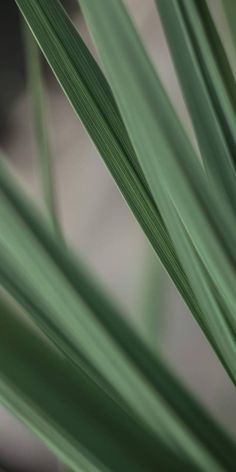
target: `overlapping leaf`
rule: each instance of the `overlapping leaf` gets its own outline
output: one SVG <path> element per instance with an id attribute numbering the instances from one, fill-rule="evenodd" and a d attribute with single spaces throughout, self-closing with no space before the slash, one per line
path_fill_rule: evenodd
<path id="1" fill-rule="evenodd" d="M 215 470 L 216 464 L 211 458 L 216 456 L 219 463 L 230 465 L 234 458 L 234 446 L 224 434 L 167 371 L 160 359 L 155 358 L 127 323 L 119 310 L 100 289 L 80 263 L 75 263 L 75 257 L 57 243 L 34 208 L 26 200 L 1 162 L 0 182 L 1 196 L 0 213 L 1 217 L 0 250 L 1 269 L 0 274 L 1 283 L 26 310 L 28 314 L 68 359 L 97 383 L 111 396 L 147 426 L 150 431 L 167 444 L 171 451 L 177 445 L 180 452 L 203 470 Z"/>
<path id="2" fill-rule="evenodd" d="M 172 470 L 188 470 L 185 461 L 178 457 L 148 431 L 142 423 L 126 412 L 115 402 L 77 366 L 76 368 L 63 357 L 59 351 L 54 349 L 52 345 L 24 320 L 21 313 L 1 300 L 0 315 L 0 328 L 5 337 L 1 337 L 0 350 L 0 397 L 5 405 L 42 437 L 46 444 L 54 450 L 59 457 L 75 471 L 126 470 L 138 471 L 153 470 L 159 467 L 168 468 Z"/>
<path id="3" fill-rule="evenodd" d="M 221 200 L 227 196 L 235 211 L 236 192 L 235 187 L 235 164 L 236 146 L 235 140 L 236 118 L 236 84 L 221 42 L 207 7 L 205 0 L 169 1 L 155 0 L 157 4 L 169 43 L 175 65 L 197 137 L 203 161 L 209 176 L 210 181 L 217 193 L 217 197 Z"/>
<path id="4" fill-rule="evenodd" d="M 29 2 L 19 0 L 18 2 L 41 46 L 43 51 L 72 104 L 82 120 L 134 213 L 138 219 L 162 261 L 202 327 L 225 365 L 233 376 L 232 361 L 229 365 L 211 333 L 196 299 L 175 254 L 171 241 L 151 195 L 139 163 L 130 143 L 107 84 L 101 72 L 73 27 L 58 2 L 47 2 L 40 0 Z M 198 194 L 203 195 L 204 190 L 198 189 Z"/>
<path id="5" fill-rule="evenodd" d="M 235 313 L 235 229 L 234 174 L 230 172 L 234 163 L 234 141 L 232 134 L 234 123 L 232 76 L 225 77 L 219 67 L 225 60 L 221 46 L 212 46 L 213 40 L 220 44 L 213 24 L 203 1 L 164 2 L 158 0 L 164 19 L 170 5 L 174 6 L 165 22 L 176 47 L 184 43 L 187 47 L 180 72 L 185 90 L 184 68 L 190 69 L 203 106 L 196 109 L 190 95 L 186 95 L 202 154 L 211 183 L 196 155 L 170 103 L 122 3 L 118 0 L 80 0 L 81 6 L 101 57 L 114 97 L 103 75 L 57 1 L 37 0 L 16 0 L 65 92 L 87 129 L 129 204 L 167 269 L 232 376 L 236 380 Z M 34 207 L 30 205 L 2 162 L 0 168 L 0 279 L 3 286 L 18 302 L 39 329 L 37 333 L 3 304 L 0 313 L 4 336 L 0 345 L 1 357 L 0 393 L 5 404 L 28 424 L 75 470 L 158 470 L 199 470 L 206 471 L 235 470 L 236 446 L 219 427 L 171 375 L 159 357 L 153 354 L 128 324 L 119 308 L 111 301 L 86 270 L 81 262 L 55 239 Z M 216 141 L 211 148 L 210 143 L 214 136 Z M 213 159 L 219 149 L 218 160 Z M 208 54 L 207 62 L 203 52 Z"/>

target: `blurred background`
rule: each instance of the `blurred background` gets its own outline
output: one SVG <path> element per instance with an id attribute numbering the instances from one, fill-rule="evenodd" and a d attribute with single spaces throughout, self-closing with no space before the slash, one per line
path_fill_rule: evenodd
<path id="1" fill-rule="evenodd" d="M 43 66 L 50 140 L 54 163 L 58 207 L 64 233 L 71 244 L 102 281 L 105 287 L 126 309 L 131 321 L 150 344 L 162 354 L 166 361 L 184 383 L 231 433 L 236 434 L 236 401 L 234 388 L 192 316 L 182 301 L 171 281 L 159 263 L 139 226 L 135 220 L 92 143 L 71 108 L 45 62 Z M 1 1 L 0 12 L 0 145 L 29 195 L 42 206 L 41 190 L 38 174 L 33 120 L 30 99 L 27 86 L 24 48 L 22 40 L 22 26 L 14 0 Z M 189 119 L 180 91 L 163 32 L 153 0 L 125 0 L 161 78 L 193 141 L 194 139 Z M 50 452 L 6 411 L 0 407 L 0 465 L 8 466 L 8 470 L 30 472 L 64 470 Z M 233 50 L 220 0 L 209 0 L 209 5 L 230 58 L 234 57 Z M 64 0 L 64 5 L 93 54 L 96 54 L 75 0 Z"/>

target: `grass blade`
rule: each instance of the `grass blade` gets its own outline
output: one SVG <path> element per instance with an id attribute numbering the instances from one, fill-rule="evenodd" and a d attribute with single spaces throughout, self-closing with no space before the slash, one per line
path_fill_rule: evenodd
<path id="1" fill-rule="evenodd" d="M 206 4 L 205 0 L 175 1 L 166 2 L 162 0 L 156 0 L 157 5 L 169 44 L 174 62 L 194 127 L 205 167 L 219 199 L 227 197 L 235 210 L 236 193 L 235 186 L 235 132 L 236 120 L 235 109 L 236 103 L 235 82 L 220 40 Z"/>
<path id="2" fill-rule="evenodd" d="M 166 305 L 166 294 L 167 276 L 158 260 L 153 259 L 153 254 L 148 251 L 144 266 L 143 276 L 141 282 L 140 292 L 141 294 L 138 298 L 138 305 L 141 306 L 142 312 L 142 316 L 140 324 L 143 335 L 154 351 L 157 347 L 165 329 Z"/>
<path id="3" fill-rule="evenodd" d="M 176 470 L 187 470 L 184 460 L 175 455 L 148 432 L 144 425 L 126 412 L 119 406 L 80 370 L 73 367 L 70 363 L 27 323 L 22 318 L 20 314 L 1 300 L 0 321 L 2 333 L 0 347 L 0 396 L 3 400 L 4 404 L 20 417 L 27 425 L 31 427 L 58 456 L 74 470 L 129 470 L 136 471 L 153 470 L 159 467 Z"/>
<path id="4" fill-rule="evenodd" d="M 234 22 L 236 15 L 236 6 L 234 0 L 222 0 L 223 7 L 225 11 L 228 23 L 230 28 L 231 34 L 233 40 L 235 51 L 236 54 L 236 37 L 235 20 Z"/>
<path id="5" fill-rule="evenodd" d="M 190 238 L 194 248 L 220 293 L 229 313 L 228 321 L 235 332 L 235 316 L 234 312 L 235 300 L 235 254 L 234 215 L 228 205 L 216 198 L 209 186 L 202 168 L 153 68 L 125 9 L 120 1 L 114 3 L 102 0 L 99 7 L 94 0 L 82 1 L 80 3 L 102 59 L 104 67 L 108 77 L 128 131 L 135 147 L 138 159 L 169 232 L 172 236 L 176 249 L 179 245 L 175 238 L 174 226 L 168 213 L 168 200 L 171 200 Z M 235 355 L 230 355 L 230 371 L 234 372 Z M 188 263 L 182 267 L 187 270 Z M 142 91 L 145 82 L 145 93 Z"/>
<path id="6" fill-rule="evenodd" d="M 222 356 L 205 324 L 201 310 L 176 255 L 164 224 L 151 195 L 128 137 L 107 83 L 102 73 L 58 2 L 46 2 L 42 0 L 28 2 L 24 0 L 17 0 L 18 4 L 30 25 L 43 51 L 76 112 L 82 120 L 131 208 L 147 235 L 155 250 L 198 321 L 222 360 Z"/>
<path id="7" fill-rule="evenodd" d="M 156 435 L 170 447 L 177 442 L 180 452 L 205 470 L 216 470 L 211 458 L 216 457 L 220 464 L 226 464 L 230 468 L 235 459 L 235 446 L 213 421 L 179 384 L 168 371 L 159 357 L 154 356 L 127 323 L 119 309 L 106 296 L 80 262 L 75 263 L 75 257 L 57 243 L 43 222 L 37 215 L 37 211 L 25 199 L 5 168 L 1 162 L 0 182 L 1 196 L 0 212 L 2 224 L 0 246 L 0 281 L 27 311 L 45 333 L 69 359 L 93 379 L 93 375 L 81 361 L 81 352 L 111 387 L 109 391 L 112 396 L 115 389 L 119 399 Z M 140 408 L 145 403 L 145 409 Z"/>
<path id="8" fill-rule="evenodd" d="M 36 42 L 29 28 L 23 19 L 23 25 L 22 25 L 25 47 L 29 86 L 32 104 L 33 118 L 36 136 L 38 160 L 40 172 L 42 188 L 42 191 L 49 219 L 56 235 L 62 240 L 62 232 L 59 220 L 56 202 L 55 187 L 52 158 L 49 141 L 47 119 L 45 111 L 45 101 L 40 52 Z"/>
<path id="9" fill-rule="evenodd" d="M 110 299 L 71 251 L 56 241 L 44 221 L 18 188 L 6 167 L 0 163 L 0 216 L 2 224 L 0 236 L 0 279 L 3 286 L 27 312 L 27 316 L 40 330 L 34 335 L 27 323 L 8 312 L 8 307 L 2 307 L 3 341 L 0 345 L 0 393 L 5 404 L 26 421 L 32 416 L 31 425 L 41 434 L 46 434 L 51 447 L 61 448 L 67 463 L 76 469 L 81 466 L 81 455 L 93 463 L 115 470 L 191 470 L 212 471 L 235 470 L 235 444 L 168 371 L 160 357 L 152 352 L 125 320 L 122 311 Z M 236 327 L 235 307 L 235 216 L 229 201 L 217 199 L 175 113 L 154 70 L 122 3 L 108 0 L 81 0 L 81 5 L 101 55 L 122 119 L 106 84 L 93 93 L 94 86 L 102 80 L 102 74 L 95 78 L 95 64 L 90 62 L 91 75 L 87 79 L 80 71 L 76 52 L 78 47 L 86 65 L 85 49 L 57 2 L 17 0 L 74 107 L 81 116 L 100 151 L 109 164 L 123 191 L 135 210 L 153 209 L 164 235 L 164 242 L 159 252 L 172 257 L 179 277 L 183 267 L 204 313 L 197 312 L 202 324 L 220 352 L 232 375 L 236 380 L 234 331 Z M 167 241 L 170 233 L 177 255 Z M 79 412 L 80 423 L 75 422 L 75 412 Z M 148 219 L 140 216 L 143 226 Z M 61 376 L 66 384 L 61 387 Z M 60 385 L 58 398 L 55 392 Z"/>

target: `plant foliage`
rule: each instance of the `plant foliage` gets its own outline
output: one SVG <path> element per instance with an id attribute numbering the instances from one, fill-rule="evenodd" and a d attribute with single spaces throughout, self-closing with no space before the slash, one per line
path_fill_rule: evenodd
<path id="1" fill-rule="evenodd" d="M 15 0 L 71 104 L 86 128 L 126 200 L 152 245 L 232 379 L 236 381 L 235 308 L 236 217 L 235 180 L 235 81 L 218 33 L 204 0 L 155 0 L 163 24 L 194 129 L 200 152 L 199 159 L 165 91 L 123 3 L 119 0 L 80 0 L 80 6 L 102 61 L 105 77 L 59 2 L 55 0 Z M 2 158 L 0 165 L 0 281 L 4 289 L 1 300 L 0 319 L 2 336 L 0 346 L 0 395 L 3 403 L 18 416 L 73 470 L 155 471 L 235 471 L 236 455 L 235 443 L 178 381 L 166 366 L 159 353 L 154 353 L 127 322 L 127 317 L 62 240 L 24 194 Z M 38 64 L 29 53 L 29 68 L 39 134 L 39 153 L 45 164 L 43 173 L 54 230 L 59 226 L 55 212 L 48 138 L 44 131 L 42 86 Z"/>

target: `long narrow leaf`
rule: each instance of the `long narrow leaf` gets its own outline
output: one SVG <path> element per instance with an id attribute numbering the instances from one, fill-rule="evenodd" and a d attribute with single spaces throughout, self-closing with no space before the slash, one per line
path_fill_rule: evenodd
<path id="1" fill-rule="evenodd" d="M 223 362 L 222 356 L 211 334 L 205 324 L 202 312 L 176 256 L 168 234 L 150 193 L 134 152 L 127 137 L 126 131 L 118 113 L 106 81 L 100 70 L 78 34 L 75 30 L 58 2 L 32 1 L 18 0 L 17 2 L 30 25 L 43 51 L 72 104 L 82 120 L 131 208 L 147 235 L 154 248 L 174 281 Z"/>
<path id="2" fill-rule="evenodd" d="M 222 0 L 222 4 L 225 11 L 228 22 L 230 28 L 231 34 L 233 40 L 234 46 L 235 55 L 234 56 L 236 55 L 236 31 L 235 24 L 236 10 L 236 6 L 234 0 Z"/>
<path id="3" fill-rule="evenodd" d="M 236 85 L 220 40 L 204 0 L 170 1 L 156 0 L 161 17 L 169 43 L 182 88 L 190 113 L 196 133 L 203 160 L 213 185 L 217 192 L 219 199 L 224 199 L 224 195 L 228 196 L 230 202 L 235 210 L 236 192 L 234 167 L 236 154 L 235 139 L 236 117 L 235 111 L 236 103 Z"/>
<path id="4" fill-rule="evenodd" d="M 101 0 L 100 7 L 94 0 L 80 1 L 81 5 L 91 31 L 96 40 L 96 45 L 100 53 L 105 69 L 124 120 L 137 153 L 137 157 L 167 226 L 177 249 L 179 242 L 175 241 L 175 232 L 168 209 L 168 200 L 171 200 L 190 238 L 191 242 L 220 293 L 228 311 L 228 321 L 235 332 L 235 237 L 234 228 L 235 217 L 229 205 L 217 199 L 209 187 L 205 174 L 152 66 L 136 32 L 121 2 L 112 2 Z M 231 345 L 233 349 L 226 362 L 235 377 L 235 347 L 232 339 Z M 187 260 L 184 265 L 185 270 L 189 270 Z M 145 92 L 142 86 L 145 82 Z M 193 264 L 192 271 L 196 270 Z M 227 337 L 224 341 L 226 347 Z"/>
<path id="5" fill-rule="evenodd" d="M 222 463 L 230 467 L 234 461 L 235 447 L 219 428 L 168 372 L 161 360 L 153 355 L 129 326 L 118 308 L 114 305 L 93 280 L 92 275 L 88 274 L 81 263 L 75 263 L 75 257 L 57 243 L 32 206 L 27 202 L 5 168 L 1 163 L 0 181 L 1 197 L 0 211 L 2 223 L 0 245 L 0 277 L 3 285 L 26 309 L 28 313 L 66 356 L 94 379 L 93 373 L 80 361 L 82 353 L 111 387 L 111 395 L 116 391 L 119 398 L 159 437 L 173 447 L 173 443 L 177 443 L 181 451 L 206 470 L 211 470 L 211 457 L 207 455 L 205 448 Z M 100 382 L 99 378 L 95 375 L 95 381 Z"/>
<path id="6" fill-rule="evenodd" d="M 35 128 L 38 153 L 37 151 L 42 187 L 42 191 L 49 219 L 55 232 L 60 239 L 62 238 L 62 233 L 59 221 L 56 200 L 52 158 L 50 149 L 46 114 L 45 111 L 45 107 L 44 86 L 42 76 L 40 52 L 32 34 L 24 20 L 23 30 L 26 54 L 28 77 L 31 99 L 32 103 L 33 119 Z"/>
<path id="7" fill-rule="evenodd" d="M 156 470 L 160 467 L 164 469 L 179 470 L 188 470 L 185 462 L 170 451 L 145 429 L 144 425 L 128 414 L 120 407 L 80 370 L 69 363 L 53 347 L 22 319 L 22 315 L 1 300 L 0 315 L 1 336 L 0 349 L 0 397 L 6 405 L 43 439 L 54 452 L 75 471 L 106 470 L 128 470 L 137 471 Z"/>

